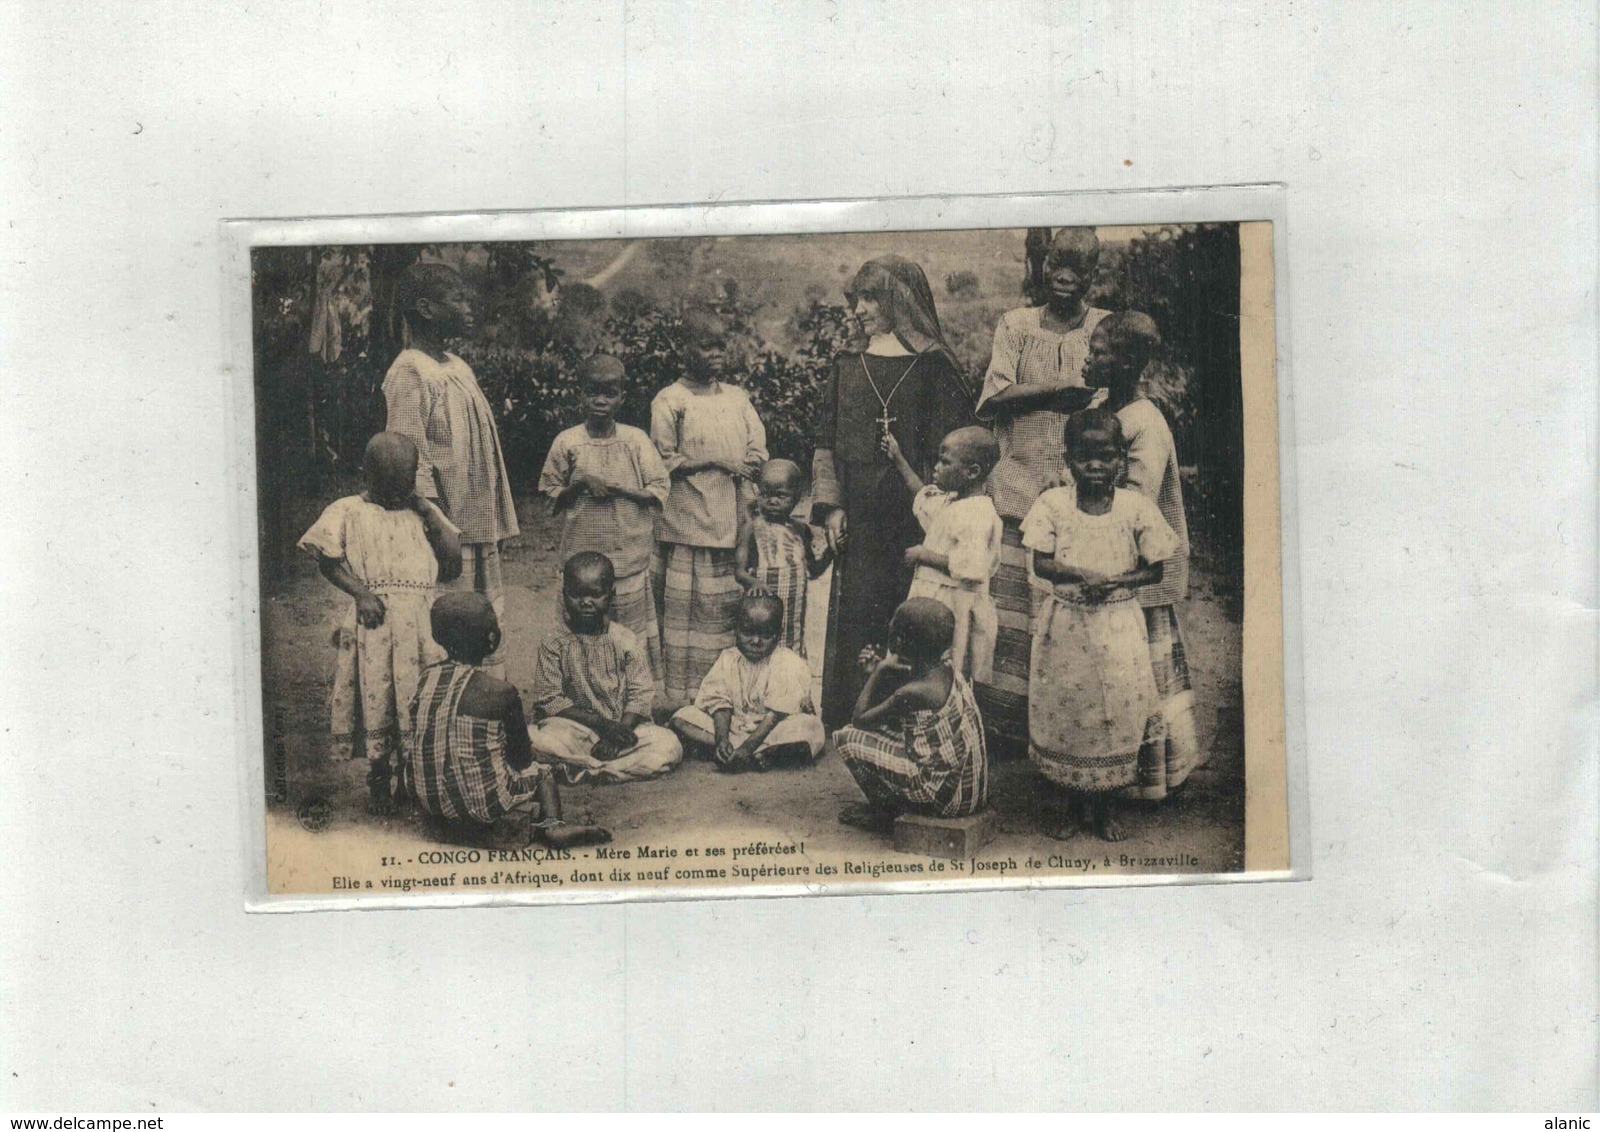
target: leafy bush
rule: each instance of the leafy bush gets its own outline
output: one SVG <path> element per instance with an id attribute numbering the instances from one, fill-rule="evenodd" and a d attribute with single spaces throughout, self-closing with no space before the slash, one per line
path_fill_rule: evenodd
<path id="1" fill-rule="evenodd" d="M 652 398 L 681 373 L 683 354 L 678 315 L 660 308 L 635 291 L 619 295 L 589 341 L 573 336 L 580 323 L 563 315 L 550 323 L 548 337 L 537 347 L 486 345 L 489 335 L 458 345 L 458 352 L 470 364 L 496 412 L 509 471 L 523 490 L 536 475 L 556 434 L 583 418 L 576 380 L 577 363 L 593 349 L 616 356 L 627 368 L 620 421 L 648 430 Z M 816 400 L 834 356 L 850 339 L 850 318 L 844 307 L 813 301 L 791 321 L 801 345 L 790 354 L 758 340 L 750 324 L 755 307 L 741 300 L 735 287 L 726 287 L 715 304 L 727 321 L 731 340 L 727 380 L 746 389 L 767 430 L 769 451 L 809 467 Z"/>

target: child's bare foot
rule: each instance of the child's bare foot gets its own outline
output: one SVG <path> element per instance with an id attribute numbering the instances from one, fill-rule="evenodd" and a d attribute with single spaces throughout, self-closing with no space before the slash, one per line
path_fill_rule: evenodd
<path id="1" fill-rule="evenodd" d="M 545 829 L 538 830 L 537 835 L 542 842 L 552 848 L 565 848 L 608 843 L 612 838 L 610 832 L 602 827 L 590 825 L 561 824 Z"/>
<path id="2" fill-rule="evenodd" d="M 1102 840 L 1109 842 L 1120 842 L 1127 838 L 1128 832 L 1109 808 L 1098 808 L 1094 816 L 1093 826 L 1096 836 Z"/>
<path id="3" fill-rule="evenodd" d="M 1070 793 L 1065 799 L 1065 804 L 1059 807 L 1045 806 L 1040 816 L 1040 823 L 1051 839 L 1059 841 L 1071 840 L 1092 827 L 1093 821 L 1092 807 L 1087 799 Z"/>
<path id="4" fill-rule="evenodd" d="M 894 821 L 897 815 L 893 810 L 874 806 L 864 803 L 856 803 L 845 807 L 839 812 L 838 819 L 840 823 L 869 832 L 881 834 L 892 832 Z"/>

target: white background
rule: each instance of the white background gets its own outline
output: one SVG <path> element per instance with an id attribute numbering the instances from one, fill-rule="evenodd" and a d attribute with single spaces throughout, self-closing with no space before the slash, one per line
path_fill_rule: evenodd
<path id="1" fill-rule="evenodd" d="M 1596 1063 L 1595 420 L 1595 22 L 1589 5 L 908 3 L 668 4 L 6 4 L 0 47 L 0 470 L 7 525 L 0 551 L 0 1108 L 41 1110 L 348 1107 L 1593 1107 Z M 1286 181 L 1309 775 L 1315 879 L 1301 884 L 434 912 L 245 915 L 236 717 L 238 620 L 256 615 L 235 584 L 220 218 Z"/>

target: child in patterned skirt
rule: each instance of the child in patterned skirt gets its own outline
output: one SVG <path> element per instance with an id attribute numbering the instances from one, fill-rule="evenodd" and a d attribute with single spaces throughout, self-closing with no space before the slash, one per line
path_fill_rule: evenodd
<path id="1" fill-rule="evenodd" d="M 375 813 L 389 813 L 401 773 L 401 750 L 412 729 L 411 707 L 422 669 L 439 657 L 430 629 L 429 612 L 438 582 L 451 580 L 462 572 L 458 532 L 434 504 L 413 492 L 419 452 L 404 435 L 384 432 L 369 440 L 362 463 L 367 490 L 332 502 L 299 541 L 298 548 L 315 556 L 324 579 L 353 599 L 336 634 L 337 655 L 330 710 L 335 753 L 354 758 L 359 738 L 368 761 L 369 809 Z"/>
<path id="2" fill-rule="evenodd" d="M 779 644 L 805 658 L 808 584 L 827 569 L 832 561 L 832 549 L 824 545 L 820 555 L 816 550 L 811 527 L 793 516 L 805 486 L 802 470 L 790 460 L 774 459 L 763 465 L 757 479 L 755 515 L 741 528 L 734 576 L 748 595 L 770 594 L 781 601 L 783 613 Z"/>
<path id="3" fill-rule="evenodd" d="M 1138 589 L 1162 582 L 1165 562 L 1177 552 L 1178 540 L 1153 502 L 1139 492 L 1117 488 L 1125 443 L 1118 415 L 1103 409 L 1088 409 L 1070 417 L 1065 429 L 1066 456 L 1074 487 L 1051 488 L 1040 496 L 1021 525 L 1025 545 L 1033 552 L 1035 574 L 1052 587 L 1037 620 L 1032 649 L 1032 684 L 1029 697 L 1030 757 L 1045 781 L 1066 792 L 1067 814 L 1043 814 L 1051 836 L 1065 840 L 1088 824 L 1102 840 L 1119 841 L 1127 835 L 1117 818 L 1117 795 L 1137 783 L 1140 752 L 1151 736 L 1165 733 Z"/>
<path id="4" fill-rule="evenodd" d="M 912 812 L 941 817 L 967 816 L 983 808 L 987 797 L 987 752 L 982 721 L 969 683 L 947 660 L 956 624 L 947 607 L 929 598 L 911 598 L 897 609 L 888 628 L 889 652 L 880 658 L 865 648 L 859 660 L 872 669 L 854 710 L 852 723 L 834 734 L 835 747 L 868 800 L 865 804 L 848 807 L 839 814 L 840 822 L 877 833 L 889 833 L 898 814 Z"/>
<path id="5" fill-rule="evenodd" d="M 745 390 L 721 380 L 728 366 L 729 325 L 715 310 L 696 306 L 683 314 L 681 326 L 682 368 L 678 379 L 658 392 L 652 403 L 651 434 L 671 480 L 670 492 L 658 525 L 654 575 L 662 642 L 663 687 L 657 691 L 662 707 L 674 709 L 693 702 L 702 678 L 733 640 L 734 621 L 741 592 L 735 573 L 738 532 L 742 519 L 741 484 L 754 476 L 768 458 L 764 428 Z"/>
<path id="6" fill-rule="evenodd" d="M 1164 730 L 1148 734 L 1139 758 L 1138 779 L 1128 792 L 1141 800 L 1159 801 L 1178 788 L 1206 759 L 1197 739 L 1193 688 L 1179 613 L 1188 596 L 1189 541 L 1179 463 L 1172 431 L 1161 409 L 1141 393 L 1141 380 L 1162 349 L 1160 333 L 1155 321 L 1143 312 L 1125 311 L 1110 315 L 1094 329 L 1084 370 L 1085 383 L 1108 390 L 1105 408 L 1116 414 L 1122 426 L 1125 449 L 1120 486 L 1140 492 L 1154 502 L 1177 539 L 1177 550 L 1166 562 L 1160 583 L 1139 588 L 1138 599 L 1143 610 L 1154 678 L 1161 703 Z"/>

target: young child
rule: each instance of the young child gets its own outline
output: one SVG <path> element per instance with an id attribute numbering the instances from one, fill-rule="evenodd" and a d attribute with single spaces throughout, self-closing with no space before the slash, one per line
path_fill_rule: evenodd
<path id="1" fill-rule="evenodd" d="M 820 555 L 813 544 L 812 528 L 792 515 L 804 490 L 804 476 L 798 465 L 786 459 L 773 459 L 762 466 L 756 482 L 756 507 L 754 516 L 740 530 L 734 575 L 747 594 L 771 594 L 780 600 L 783 612 L 781 644 L 804 658 L 807 614 L 808 583 L 821 575 L 832 562 L 832 549 L 825 544 Z"/>
<path id="2" fill-rule="evenodd" d="M 736 547 L 741 516 L 740 480 L 754 477 L 768 457 L 764 428 L 744 390 L 720 381 L 727 336 L 726 324 L 714 311 L 698 308 L 687 311 L 682 319 L 683 365 L 679 379 L 659 392 L 653 400 L 651 434 L 671 478 L 669 495 L 659 524 L 655 579 L 661 624 L 664 680 L 661 701 L 671 710 L 693 702 L 701 680 L 723 650 L 733 645 L 733 624 L 741 592 L 735 576 Z"/>
<path id="3" fill-rule="evenodd" d="M 429 613 L 437 582 L 455 577 L 462 568 L 457 532 L 436 506 L 412 493 L 418 458 L 416 447 L 404 436 L 388 432 L 375 435 L 366 446 L 363 463 L 366 492 L 332 502 L 297 544 L 317 559 L 322 576 L 353 599 L 336 634 L 337 654 L 330 710 L 335 753 L 353 758 L 356 736 L 363 736 L 368 763 L 369 807 L 375 813 L 389 813 L 400 774 L 402 745 L 412 729 L 411 707 L 422 669 L 439 657 L 429 626 Z"/>
<path id="4" fill-rule="evenodd" d="M 559 434 L 550 448 L 539 482 L 539 492 L 550 499 L 553 513 L 565 513 L 558 558 L 563 565 L 573 554 L 589 550 L 608 556 L 617 574 L 613 618 L 640 638 L 647 651 L 653 683 L 659 688 L 662 677 L 659 631 L 650 573 L 656 519 L 668 496 L 669 478 L 653 443 L 644 431 L 615 421 L 623 396 L 624 365 L 615 358 L 602 355 L 587 359 L 578 367 L 586 421 Z"/>
<path id="5" fill-rule="evenodd" d="M 472 332 L 473 316 L 470 295 L 456 271 L 444 263 L 418 263 L 404 273 L 395 287 L 394 311 L 406 347 L 392 363 L 382 386 L 387 406 L 387 430 L 408 436 L 420 452 L 414 488 L 419 496 L 435 501 L 461 532 L 464 571 L 449 587 L 488 594 L 503 624 L 505 601 L 500 544 L 520 532 L 493 411 L 466 362 L 446 349 L 446 343 Z M 486 666 L 498 672 L 501 663 L 499 655 L 487 659 Z"/>
<path id="6" fill-rule="evenodd" d="M 1071 416 L 1065 429 L 1066 461 L 1075 486 L 1050 489 L 1041 495 L 1022 524 L 1024 543 L 1034 554 L 1034 574 L 1051 587 L 1034 635 L 1030 697 L 1030 756 L 1047 781 L 1068 791 L 1069 817 L 1051 832 L 1058 839 L 1069 837 L 1086 821 L 1103 840 L 1118 841 L 1126 836 L 1115 815 L 1115 794 L 1136 782 L 1140 749 L 1151 727 L 1161 727 L 1160 710 L 1136 588 L 1161 582 L 1164 564 L 1177 550 L 1177 539 L 1154 505 L 1140 493 L 1116 488 L 1124 441 L 1119 418 L 1105 409 L 1090 409 Z"/>
<path id="7" fill-rule="evenodd" d="M 998 459 L 998 445 L 988 429 L 972 426 L 955 430 L 943 438 L 933 473 L 935 484 L 926 486 L 904 457 L 893 435 L 884 436 L 883 449 L 915 496 L 912 511 L 925 532 L 923 544 L 906 550 L 905 561 L 916 568 L 908 596 L 933 598 L 950 609 L 956 620 L 951 655 L 958 671 L 970 681 L 985 682 L 992 678 L 997 629 L 996 609 L 989 583 L 999 567 L 1003 525 L 990 497 L 984 493 L 984 483 Z"/>
<path id="8" fill-rule="evenodd" d="M 1159 801 L 1181 785 L 1204 760 L 1195 729 L 1193 692 L 1177 605 L 1187 599 L 1189 543 L 1178 459 L 1171 430 L 1161 410 L 1139 392 L 1142 376 L 1161 348 L 1159 329 L 1148 314 L 1118 311 L 1098 324 L 1092 336 L 1083 374 L 1088 385 L 1108 390 L 1105 408 L 1116 413 L 1123 430 L 1125 445 L 1123 485 L 1153 501 L 1177 539 L 1177 549 L 1166 562 L 1161 582 L 1138 589 L 1165 733 L 1151 734 L 1141 750 L 1137 781 L 1129 793 L 1142 800 Z"/>
<path id="9" fill-rule="evenodd" d="M 668 772 L 682 760 L 682 746 L 673 732 L 649 722 L 654 692 L 644 645 L 633 632 L 609 619 L 615 596 L 615 571 L 608 557 L 590 550 L 574 554 L 564 565 L 562 597 L 566 628 L 548 635 L 539 648 L 532 701 L 541 722 L 528 733 L 535 753 L 541 760 L 564 766 L 574 782 L 587 775 L 618 780 L 649 778 Z"/>
<path id="10" fill-rule="evenodd" d="M 554 848 L 608 842 L 611 834 L 596 826 L 565 824 L 554 773 L 534 761 L 520 700 L 514 687 L 482 671 L 482 661 L 498 647 L 500 632 L 490 600 L 484 595 L 470 592 L 441 595 L 431 610 L 432 633 L 448 657 L 425 670 L 414 704 L 416 728 L 408 744 L 408 762 L 418 805 L 429 814 L 464 828 L 469 841 L 516 814 L 532 819 L 531 835 Z"/>
<path id="11" fill-rule="evenodd" d="M 859 659 L 871 672 L 856 704 L 851 724 L 834 733 L 834 745 L 867 798 L 866 804 L 848 807 L 840 813 L 840 822 L 875 832 L 888 833 L 899 813 L 913 812 L 942 817 L 969 816 L 986 803 L 988 766 L 983 724 L 969 682 L 947 662 L 956 622 L 948 608 L 930 598 L 911 598 L 898 607 L 889 623 L 889 653 L 880 659 L 868 647 Z"/>
<path id="12" fill-rule="evenodd" d="M 695 704 L 681 709 L 672 718 L 671 727 L 693 748 L 707 752 L 724 771 L 765 770 L 773 762 L 807 762 L 819 756 L 827 738 L 812 701 L 812 675 L 808 664 L 795 652 L 779 643 L 785 614 L 781 600 L 769 594 L 749 594 L 740 601 L 733 648 L 724 650 L 701 683 Z"/>

